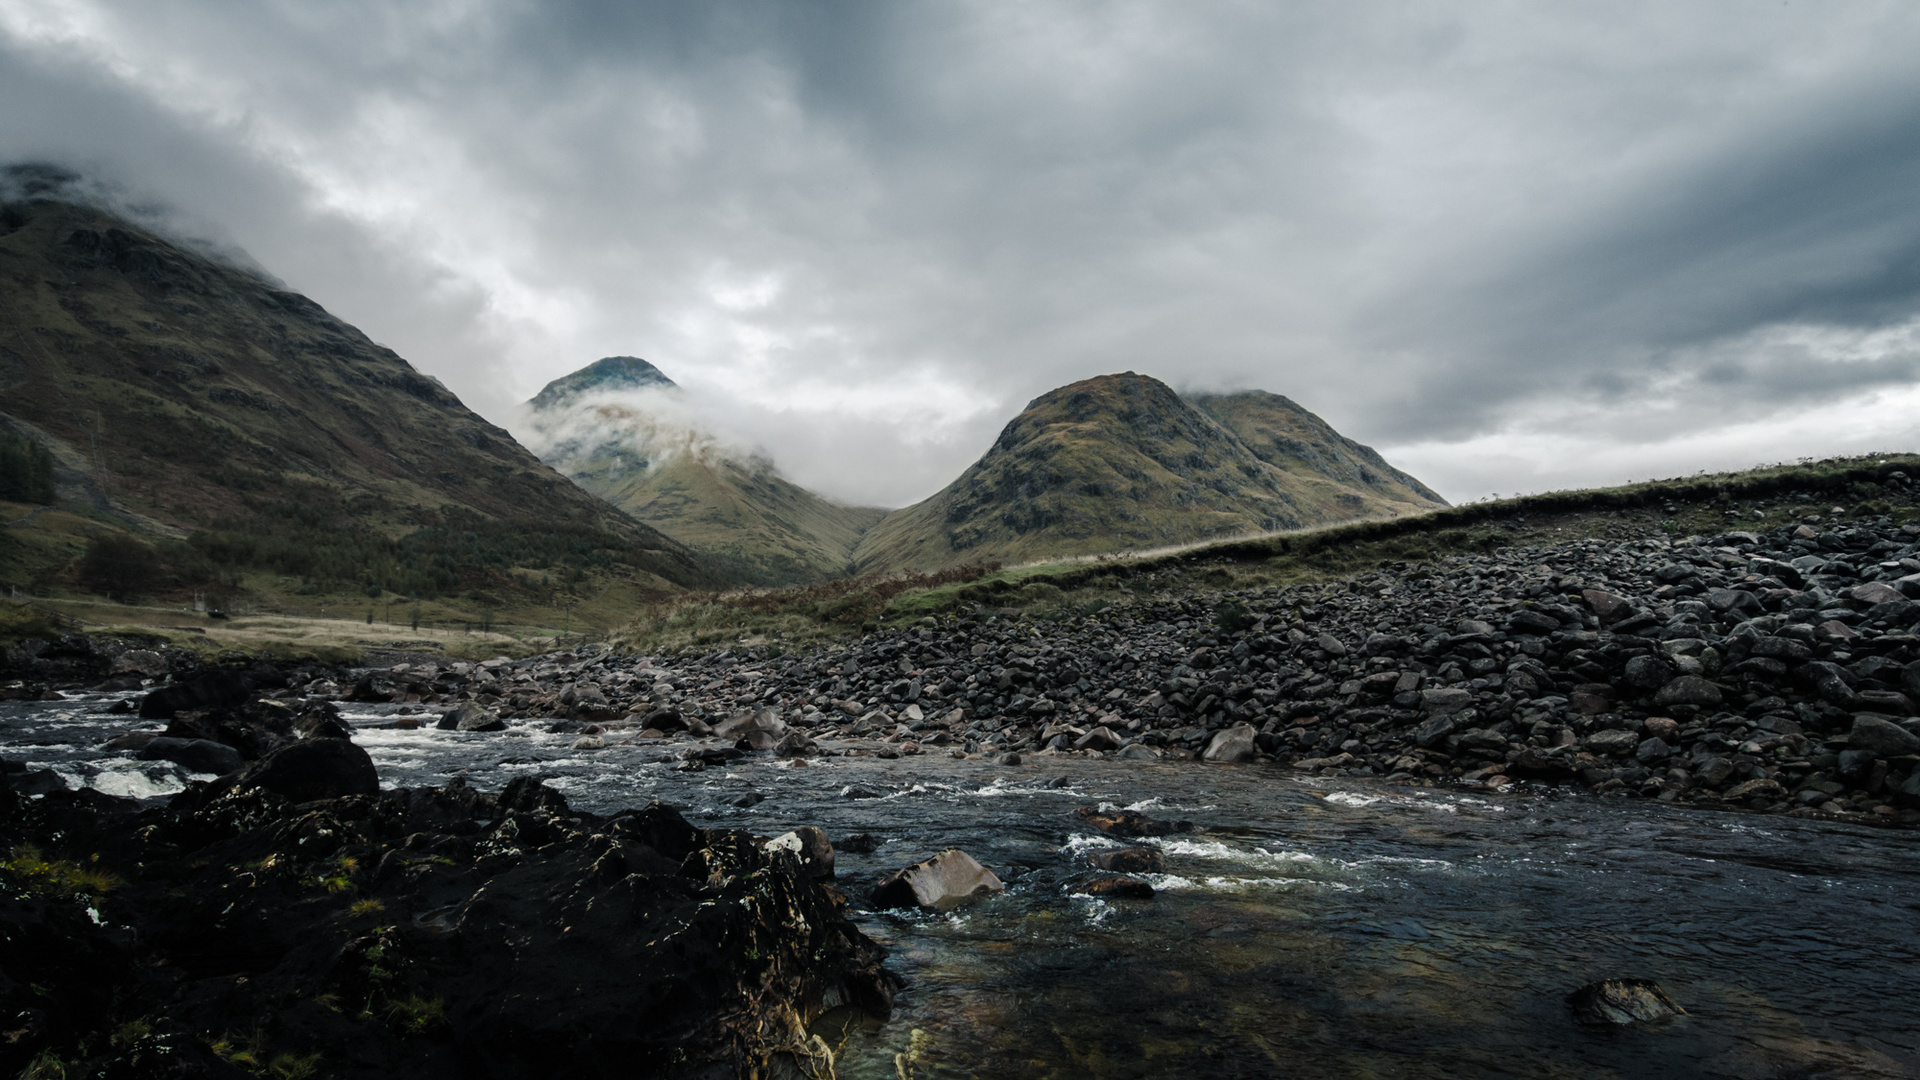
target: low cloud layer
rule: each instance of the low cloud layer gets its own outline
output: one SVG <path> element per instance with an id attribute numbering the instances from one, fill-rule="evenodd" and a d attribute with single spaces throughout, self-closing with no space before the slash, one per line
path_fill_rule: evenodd
<path id="1" fill-rule="evenodd" d="M 1920 125 L 1920 14 L 1902 3 L 1760 7 L 1744 4 L 1268 6 L 1133 4 L 628 3 L 218 4 L 201 0 L 0 0 L 0 159 L 57 161 L 161 208 L 182 228 L 233 246 L 441 379 L 484 415 L 527 433 L 514 409 L 547 381 L 607 354 L 643 355 L 684 386 L 703 427 L 770 452 L 794 479 L 849 501 L 899 506 L 957 475 L 1030 397 L 1080 377 L 1133 368 L 1189 390 L 1259 387 L 1290 395 L 1454 499 L 1920 443 Z"/>

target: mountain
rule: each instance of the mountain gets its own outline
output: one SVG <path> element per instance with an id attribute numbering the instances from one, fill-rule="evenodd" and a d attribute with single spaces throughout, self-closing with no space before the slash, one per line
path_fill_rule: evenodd
<path id="1" fill-rule="evenodd" d="M 1043 394 L 1009 423 L 989 450 L 948 487 L 917 505 L 895 512 L 866 534 L 853 554 L 858 572 L 922 569 L 970 561 L 1012 562 L 1150 548 L 1376 516 L 1392 516 L 1446 505 L 1437 495 L 1283 397 L 1261 393 L 1201 397 L 1189 403 L 1156 379 L 1129 372 L 1086 380 Z"/>
<path id="2" fill-rule="evenodd" d="M 699 429 L 678 398 L 676 385 L 645 360 L 606 358 L 551 383 L 529 402 L 530 440 L 543 459 L 584 489 L 691 549 L 706 562 L 738 583 L 759 585 L 810 583 L 846 576 L 859 538 L 887 513 L 882 509 L 849 507 L 813 493 L 785 479 L 765 456 L 732 448 Z"/>
<path id="3" fill-rule="evenodd" d="M 618 392 L 655 388 L 675 388 L 676 384 L 650 363 L 640 358 L 628 356 L 615 356 L 601 359 L 577 371 L 550 382 L 528 404 L 535 409 L 548 410 L 563 407 L 590 393 Z"/>
<path id="4" fill-rule="evenodd" d="M 590 574 L 609 574 L 653 593 L 709 585 L 718 580 L 680 545 L 603 504 L 542 463 L 506 433 L 470 411 L 445 387 L 308 299 L 104 211 L 58 198 L 57 184 L 43 184 L 39 195 L 0 205 L 0 426 L 49 450 L 66 519 L 66 539 L 25 527 L 8 530 L 43 584 L 77 538 L 120 529 L 165 545 L 184 585 L 204 578 L 250 588 L 261 573 L 286 577 L 303 593 L 396 591 L 426 596 L 470 593 L 489 602 Z M 645 374 L 630 365 L 611 377 L 635 380 Z"/>

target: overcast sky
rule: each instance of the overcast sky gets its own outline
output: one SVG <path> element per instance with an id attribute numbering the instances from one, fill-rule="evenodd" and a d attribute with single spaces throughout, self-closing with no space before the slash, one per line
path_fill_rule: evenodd
<path id="1" fill-rule="evenodd" d="M 227 243 L 448 384 L 474 409 L 503 425 L 548 380 L 609 353 L 645 356 L 682 384 L 715 427 L 765 448 L 796 480 L 850 501 L 900 506 L 944 486 L 1033 395 L 1091 375 L 1133 369 L 1187 389 L 1262 388 L 1289 395 L 1455 500 L 1920 443 L 1920 6 L 1890 3 L 1153 3 L 729 2 L 0 0 L 0 159 L 57 162 L 101 178 L 185 228 Z"/>

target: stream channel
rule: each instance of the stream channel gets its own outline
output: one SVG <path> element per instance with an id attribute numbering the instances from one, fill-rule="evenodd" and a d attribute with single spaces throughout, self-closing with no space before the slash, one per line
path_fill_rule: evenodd
<path id="1" fill-rule="evenodd" d="M 1920 868 L 1914 833 L 1585 796 L 1403 788 L 1351 778 L 1307 779 L 1279 768 L 1041 756 L 1017 767 L 941 756 L 820 758 L 791 763 L 761 755 L 691 774 L 670 760 L 685 743 L 572 751 L 573 738 L 526 723 L 503 735 L 384 728 L 399 706 L 343 706 L 388 787 L 444 783 L 456 774 L 487 791 L 525 774 L 542 776 L 577 808 L 604 813 L 661 799 L 699 825 L 736 827 L 769 836 L 814 823 L 836 840 L 865 831 L 883 842 L 873 854 L 838 853 L 839 881 L 859 905 L 882 873 L 957 846 L 1005 878 L 1006 894 L 945 914 L 859 911 L 855 921 L 893 951 L 889 964 L 908 982 L 888 1023 L 831 1015 L 820 1023 L 843 1077 L 1839 1077 L 1920 1075 Z M 117 795 L 160 798 L 185 782 L 175 765 L 101 754 L 99 743 L 142 722 L 99 712 L 116 697 L 88 695 L 63 702 L 0 705 L 0 754 Z M 1192 833 L 1154 839 L 1168 859 L 1153 901 L 1102 900 L 1070 894 L 1094 848 L 1117 844 L 1079 821 L 1075 809 L 1100 803 L 1194 824 Z M 1586 981 L 1614 977 L 1655 978 L 1688 1013 L 1661 1026 L 1589 1029 L 1573 1023 L 1563 997 Z"/>

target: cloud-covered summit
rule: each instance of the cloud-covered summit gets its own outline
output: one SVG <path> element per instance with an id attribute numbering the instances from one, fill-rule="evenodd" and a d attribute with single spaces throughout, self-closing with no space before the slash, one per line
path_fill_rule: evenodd
<path id="1" fill-rule="evenodd" d="M 495 419 L 590 356 L 645 355 L 773 452 L 797 481 L 847 499 L 899 505 L 927 494 L 983 450 L 1022 403 L 1052 387 L 1125 366 L 1162 372 L 1189 389 L 1263 388 L 1288 395 L 1455 497 L 1915 442 L 1920 349 L 1920 14 L 1902 3 L 1758 6 L 1739 4 L 1301 6 L 655 3 L 226 5 L 196 0 L 0 0 L 0 158 L 61 163 L 218 226 L 262 265 L 418 363 Z"/>

